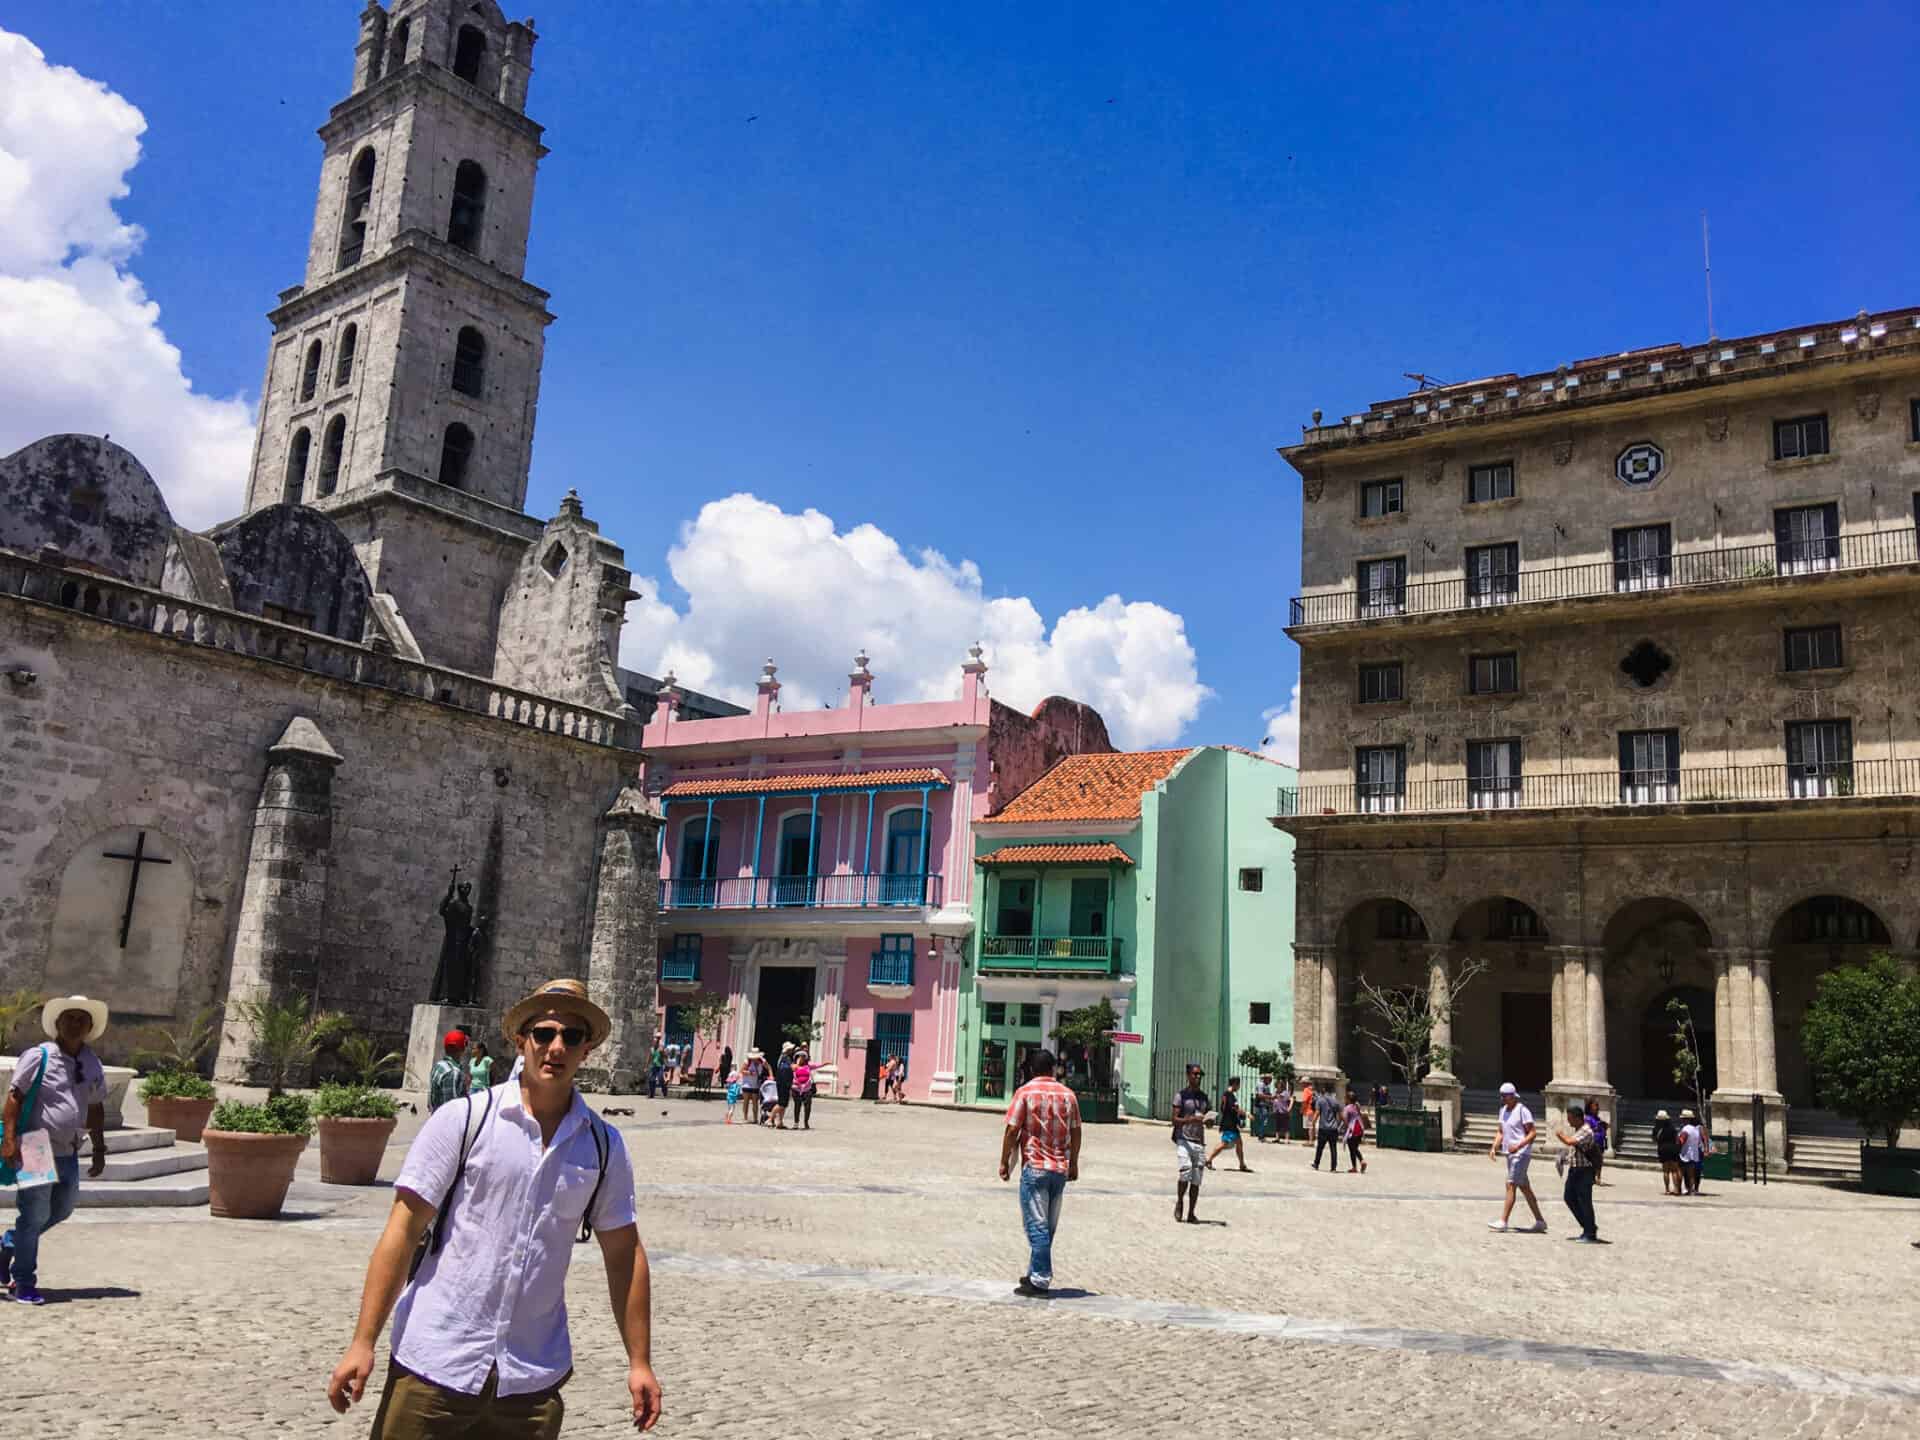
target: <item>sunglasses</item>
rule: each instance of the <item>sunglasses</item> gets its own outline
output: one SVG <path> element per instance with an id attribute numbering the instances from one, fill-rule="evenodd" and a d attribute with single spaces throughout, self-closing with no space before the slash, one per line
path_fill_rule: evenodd
<path id="1" fill-rule="evenodd" d="M 531 1039 L 536 1045 L 545 1048 L 551 1046 L 556 1037 L 562 1040 L 567 1049 L 575 1049 L 582 1045 L 588 1037 L 589 1031 L 583 1027 L 543 1024 L 530 1027 L 521 1033 Z"/>

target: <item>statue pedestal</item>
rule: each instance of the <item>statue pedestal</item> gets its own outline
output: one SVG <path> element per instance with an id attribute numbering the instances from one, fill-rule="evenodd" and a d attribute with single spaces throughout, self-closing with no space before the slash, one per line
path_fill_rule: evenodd
<path id="1" fill-rule="evenodd" d="M 485 1010 L 473 1007 L 421 1003 L 413 1007 L 406 1057 L 403 1086 L 407 1091 L 426 1091 L 434 1064 L 443 1054 L 443 1038 L 449 1030 L 460 1029 L 472 1040 L 486 1040 L 490 1050 L 498 1054 L 503 1047 Z M 504 1075 L 496 1064 L 496 1074 Z"/>

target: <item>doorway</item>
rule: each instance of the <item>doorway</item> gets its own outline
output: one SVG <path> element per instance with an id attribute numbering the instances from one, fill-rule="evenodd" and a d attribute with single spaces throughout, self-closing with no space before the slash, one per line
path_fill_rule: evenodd
<path id="1" fill-rule="evenodd" d="M 1700 1061 L 1699 1092 L 1710 1096 L 1717 1087 L 1713 996 L 1703 988 L 1680 986 L 1666 991 L 1654 998 L 1643 1014 L 1641 1023 L 1642 1095 L 1650 1099 L 1674 1099 L 1690 1104 L 1698 1103 L 1690 1087 L 1675 1077 L 1681 1044 L 1676 1032 L 1679 1028 L 1678 1018 L 1668 1012 L 1669 1001 L 1678 1000 L 1685 1005 L 1689 1014 Z"/>
<path id="2" fill-rule="evenodd" d="M 1505 992 L 1501 996 L 1501 1026 L 1502 1078 L 1524 1092 L 1535 1093 L 1542 1091 L 1552 1077 L 1552 1040 L 1551 997 L 1546 994 Z"/>
<path id="3" fill-rule="evenodd" d="M 755 1011 L 753 1044 L 773 1063 L 777 1058 L 784 1040 L 783 1030 L 793 1023 L 810 1024 L 814 1015 L 815 971 L 811 966 L 768 966 L 761 969 Z"/>

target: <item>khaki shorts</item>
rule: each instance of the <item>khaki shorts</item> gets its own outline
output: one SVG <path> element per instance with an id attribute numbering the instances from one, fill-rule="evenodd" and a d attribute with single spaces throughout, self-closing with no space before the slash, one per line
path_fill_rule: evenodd
<path id="1" fill-rule="evenodd" d="M 431 1440 L 458 1436 L 465 1440 L 558 1440 L 565 1408 L 558 1386 L 528 1394 L 501 1397 L 496 1394 L 497 1374 L 491 1374 L 479 1395 L 466 1395 L 440 1386 L 392 1364 L 373 1424 L 369 1440 Z"/>
<path id="2" fill-rule="evenodd" d="M 1529 1148 L 1520 1152 L 1508 1154 L 1506 1158 L 1507 1168 L 1507 1183 L 1517 1187 L 1528 1185 L 1528 1172 L 1533 1151 Z"/>

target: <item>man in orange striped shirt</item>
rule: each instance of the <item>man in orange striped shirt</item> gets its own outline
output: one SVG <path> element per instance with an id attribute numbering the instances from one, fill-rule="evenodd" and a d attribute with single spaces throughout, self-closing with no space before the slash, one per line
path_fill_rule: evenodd
<path id="1" fill-rule="evenodd" d="M 1023 1156 L 1018 1198 L 1030 1249 L 1030 1265 L 1016 1286 L 1016 1293 L 1034 1298 L 1049 1295 L 1052 1276 L 1051 1250 L 1067 1182 L 1077 1180 L 1083 1127 L 1075 1093 L 1054 1079 L 1054 1056 L 1041 1049 L 1027 1057 L 1033 1079 L 1016 1091 L 1008 1108 L 999 1169 L 1000 1179 L 1009 1181 L 1016 1150 Z"/>

